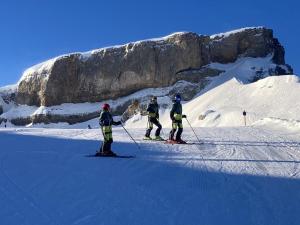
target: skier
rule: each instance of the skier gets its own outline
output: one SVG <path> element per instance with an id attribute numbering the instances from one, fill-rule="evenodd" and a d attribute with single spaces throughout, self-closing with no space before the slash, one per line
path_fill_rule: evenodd
<path id="1" fill-rule="evenodd" d="M 112 125 L 121 125 L 121 121 L 115 122 L 110 112 L 110 105 L 106 103 L 102 106 L 102 110 L 100 114 L 99 121 L 104 139 L 104 140 L 100 149 L 97 153 L 96 151 L 96 156 L 117 156 L 111 149 L 111 144 L 113 143 L 112 132 Z"/>
<path id="2" fill-rule="evenodd" d="M 174 143 L 185 144 L 186 142 L 181 139 L 181 135 L 183 131 L 182 118 L 186 118 L 186 115 L 182 115 L 182 111 L 181 98 L 180 94 L 176 94 L 176 95 L 173 101 L 173 106 L 170 112 L 170 117 L 172 121 L 172 129 L 170 132 L 169 138 L 169 142 Z M 176 135 L 176 139 L 174 141 L 174 136 L 177 129 L 178 127 L 178 130 Z"/>
<path id="3" fill-rule="evenodd" d="M 153 140 L 157 140 L 159 141 L 163 140 L 160 136 L 160 132 L 162 128 L 162 126 L 158 120 L 159 120 L 159 106 L 157 102 L 157 97 L 155 96 L 154 95 L 151 99 L 150 103 L 149 103 L 147 108 L 148 122 L 148 128 L 146 131 L 145 138 L 143 139 L 147 140 L 151 140 L 153 139 L 150 137 L 151 131 L 153 129 L 153 125 L 154 123 L 157 127 L 155 134 L 155 138 Z"/>

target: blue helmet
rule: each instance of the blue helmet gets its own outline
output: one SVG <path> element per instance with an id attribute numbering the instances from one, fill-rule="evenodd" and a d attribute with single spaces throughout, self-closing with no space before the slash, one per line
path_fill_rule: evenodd
<path id="1" fill-rule="evenodd" d="M 181 101 L 181 97 L 180 94 L 176 94 L 174 99 L 176 102 L 180 102 Z"/>

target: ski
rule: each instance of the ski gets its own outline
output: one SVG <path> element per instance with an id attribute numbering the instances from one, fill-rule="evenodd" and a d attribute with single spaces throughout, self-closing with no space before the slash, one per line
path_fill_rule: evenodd
<path id="1" fill-rule="evenodd" d="M 163 143 L 167 144 L 171 144 L 174 145 L 172 144 L 183 145 L 201 145 L 205 143 L 202 143 L 191 142 L 179 143 L 175 141 L 167 140 Z"/>
<path id="2" fill-rule="evenodd" d="M 107 158 L 134 158 L 137 156 L 131 155 L 103 155 L 89 154 L 91 155 L 86 155 L 86 157 L 92 157 Z"/>
<path id="3" fill-rule="evenodd" d="M 151 141 L 155 142 L 166 141 L 165 139 L 151 139 L 143 138 L 144 141 Z"/>

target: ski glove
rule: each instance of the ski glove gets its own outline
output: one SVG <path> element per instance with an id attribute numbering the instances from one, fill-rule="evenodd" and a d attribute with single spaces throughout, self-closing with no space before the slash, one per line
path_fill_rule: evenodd
<path id="1" fill-rule="evenodd" d="M 182 115 L 182 118 L 187 118 L 187 116 L 186 115 Z"/>
<path id="2" fill-rule="evenodd" d="M 116 125 L 121 125 L 123 123 L 120 121 L 113 123 Z"/>

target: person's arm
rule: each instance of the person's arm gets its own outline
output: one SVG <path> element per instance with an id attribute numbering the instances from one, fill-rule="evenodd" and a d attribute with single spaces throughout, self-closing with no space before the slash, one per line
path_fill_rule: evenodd
<path id="1" fill-rule="evenodd" d="M 151 104 L 148 104 L 147 107 L 146 111 L 149 112 L 151 111 Z"/>
<path id="2" fill-rule="evenodd" d="M 104 123 L 103 112 L 101 112 L 99 118 L 99 124 L 100 126 L 104 126 Z"/>
<path id="3" fill-rule="evenodd" d="M 112 125 L 121 125 L 123 123 L 120 121 L 114 121 L 112 115 L 111 117 Z"/>
<path id="4" fill-rule="evenodd" d="M 121 125 L 123 123 L 120 121 L 112 121 L 112 124 L 115 125 Z"/>
<path id="5" fill-rule="evenodd" d="M 175 108 L 175 104 L 173 104 L 173 106 L 170 112 L 170 117 L 172 121 L 175 120 L 174 115 Z"/>

